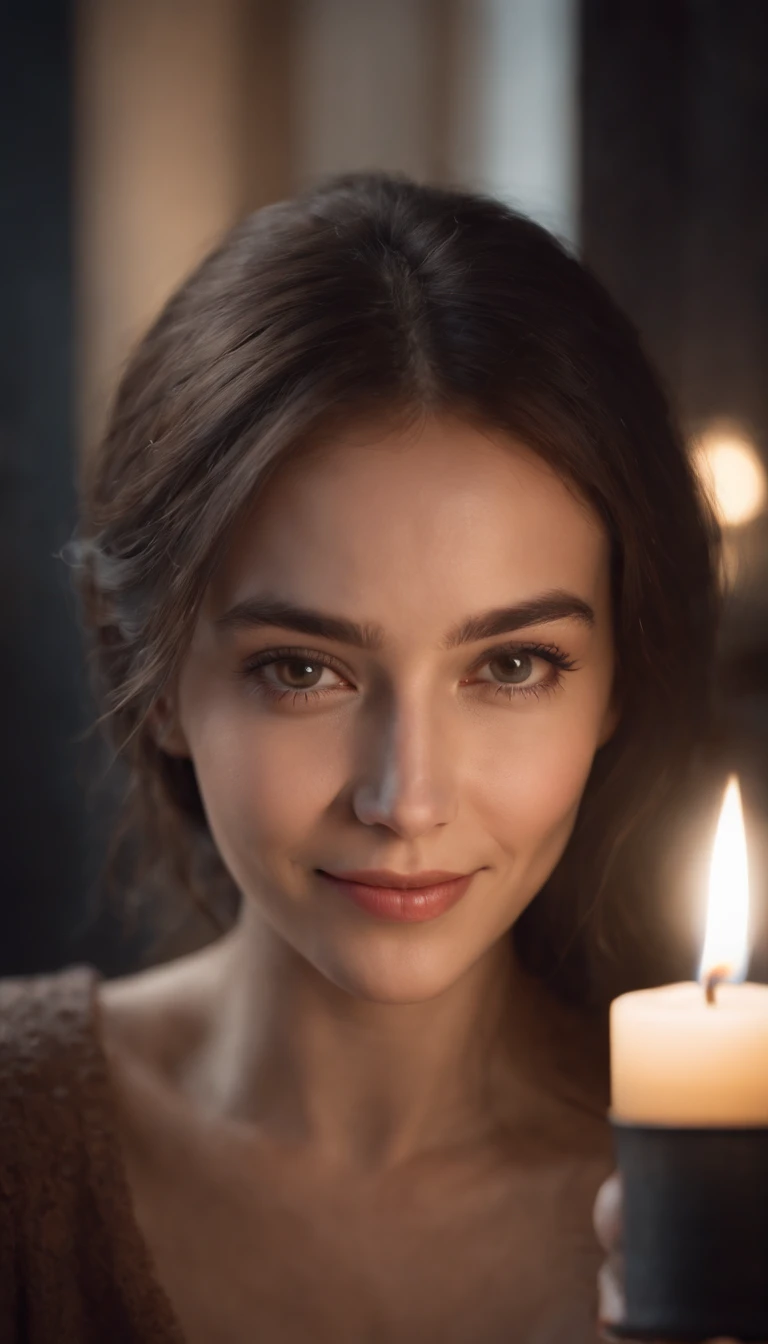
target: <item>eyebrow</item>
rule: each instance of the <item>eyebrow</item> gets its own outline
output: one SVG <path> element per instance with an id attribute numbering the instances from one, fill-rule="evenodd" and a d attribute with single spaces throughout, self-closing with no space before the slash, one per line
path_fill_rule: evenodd
<path id="1" fill-rule="evenodd" d="M 360 623 L 313 609 L 295 605 L 274 595 L 266 594 L 244 599 L 216 619 L 213 624 L 219 632 L 266 627 L 278 627 L 345 644 L 369 652 L 378 652 L 385 644 L 385 632 L 381 626 L 371 623 Z M 580 597 L 562 590 L 551 590 L 514 605 L 488 610 L 466 618 L 450 630 L 441 642 L 441 649 L 449 650 L 471 643 L 513 632 L 531 625 L 571 618 L 591 628 L 595 622 L 594 609 Z"/>

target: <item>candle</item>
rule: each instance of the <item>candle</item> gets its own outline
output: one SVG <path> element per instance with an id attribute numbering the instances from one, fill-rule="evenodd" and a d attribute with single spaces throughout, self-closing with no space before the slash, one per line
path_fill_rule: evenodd
<path id="1" fill-rule="evenodd" d="M 698 981 L 622 995 L 611 1006 L 612 1124 L 622 1188 L 622 1242 L 625 1307 L 623 1322 L 612 1328 L 619 1338 L 701 1340 L 723 1337 L 745 1340 L 768 1340 L 768 986 L 740 983 L 746 968 L 748 939 L 748 898 L 746 852 L 738 782 L 731 777 L 726 788 L 712 855 L 706 933 Z"/>
<path id="2" fill-rule="evenodd" d="M 748 881 L 745 838 L 738 780 L 731 776 L 726 787 L 712 855 L 705 941 L 698 981 L 624 994 L 613 1001 L 610 1011 L 612 1118 L 622 1124 L 698 1127 L 768 1126 L 768 985 L 732 982 L 744 979 L 748 944 Z"/>

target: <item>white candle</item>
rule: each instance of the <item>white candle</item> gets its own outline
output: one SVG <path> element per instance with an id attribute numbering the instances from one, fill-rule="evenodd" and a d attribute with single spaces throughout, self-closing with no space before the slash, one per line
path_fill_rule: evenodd
<path id="1" fill-rule="evenodd" d="M 712 858 L 706 935 L 699 982 L 688 982 L 625 994 L 613 1001 L 610 1012 L 612 1119 L 629 1123 L 709 1127 L 768 1126 L 768 986 L 748 983 L 718 983 L 707 998 L 706 985 L 743 976 L 748 946 L 748 896 L 746 850 L 738 782 L 732 776 L 725 791 Z"/>
<path id="2" fill-rule="evenodd" d="M 611 1069 L 613 1118 L 629 1122 L 688 1126 L 768 1126 L 768 986 L 756 984 L 723 984 L 717 988 L 715 1005 L 707 1004 L 702 985 L 690 982 L 622 995 L 611 1005 Z"/>

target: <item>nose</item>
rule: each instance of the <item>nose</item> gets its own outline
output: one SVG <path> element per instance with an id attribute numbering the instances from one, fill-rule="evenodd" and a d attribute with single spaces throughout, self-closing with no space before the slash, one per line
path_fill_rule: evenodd
<path id="1" fill-rule="evenodd" d="M 353 790 L 353 809 L 358 820 L 367 825 L 383 825 L 405 839 L 417 838 L 435 827 L 445 825 L 455 817 L 458 803 L 455 770 L 458 753 L 454 748 L 446 724 L 433 705 L 400 702 L 381 707 L 361 745 L 361 764 Z"/>

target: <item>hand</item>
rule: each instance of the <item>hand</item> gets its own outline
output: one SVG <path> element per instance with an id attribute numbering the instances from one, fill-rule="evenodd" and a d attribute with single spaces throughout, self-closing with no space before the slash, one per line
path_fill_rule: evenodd
<path id="1" fill-rule="evenodd" d="M 621 1205 L 621 1181 L 619 1173 L 614 1173 L 599 1189 L 594 1209 L 594 1226 L 597 1237 L 606 1254 L 606 1259 L 598 1275 L 599 1311 L 599 1326 L 600 1338 L 604 1340 L 618 1339 L 611 1332 L 611 1327 L 620 1325 L 625 1316 Z M 701 1344 L 738 1344 L 738 1341 L 720 1338 L 716 1340 L 704 1341 Z M 675 1344 L 671 1340 L 665 1344 Z"/>

